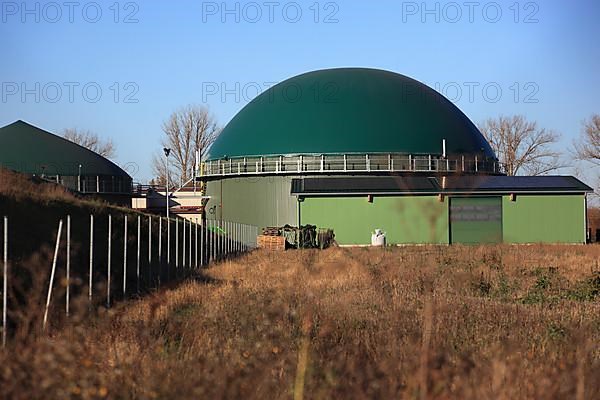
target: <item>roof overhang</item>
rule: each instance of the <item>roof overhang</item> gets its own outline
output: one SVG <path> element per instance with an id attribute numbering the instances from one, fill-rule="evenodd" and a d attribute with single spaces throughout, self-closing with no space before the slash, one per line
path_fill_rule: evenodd
<path id="1" fill-rule="evenodd" d="M 360 196 L 371 195 L 392 196 L 415 195 L 491 195 L 514 194 L 583 194 L 594 191 L 575 177 L 565 176 L 517 177 L 513 176 L 460 176 L 438 177 L 398 176 L 394 177 L 337 177 L 292 179 L 291 194 L 302 197 L 322 196 Z"/>

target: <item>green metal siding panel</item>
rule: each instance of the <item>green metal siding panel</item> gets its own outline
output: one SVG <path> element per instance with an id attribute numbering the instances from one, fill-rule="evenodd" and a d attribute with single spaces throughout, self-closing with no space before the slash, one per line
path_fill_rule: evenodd
<path id="1" fill-rule="evenodd" d="M 503 196 L 504 234 L 504 242 L 509 243 L 585 243 L 585 201 L 583 195 L 516 195 L 516 201 L 511 201 L 509 196 Z"/>
<path id="2" fill-rule="evenodd" d="M 386 232 L 388 244 L 397 244 L 448 243 L 448 209 L 447 202 L 439 202 L 437 196 L 408 196 L 406 197 L 374 197 L 373 203 L 369 203 L 366 197 L 306 198 L 301 204 L 301 224 L 314 224 L 319 227 L 334 229 L 337 242 L 343 245 L 353 245 L 370 244 L 371 232 L 375 229 L 381 229 Z"/>
<path id="3" fill-rule="evenodd" d="M 207 205 L 207 219 L 221 219 L 254 225 L 261 228 L 267 226 L 297 225 L 297 198 L 290 195 L 291 177 L 248 177 L 246 178 L 234 178 L 208 182 L 207 193 L 211 198 Z M 222 191 L 222 210 L 219 206 L 219 200 L 221 196 Z"/>
<path id="4" fill-rule="evenodd" d="M 502 228 L 502 197 L 456 197 L 450 198 L 450 243 L 478 244 L 479 243 L 501 243 L 503 239 Z"/>
<path id="5" fill-rule="evenodd" d="M 484 154 L 488 157 L 495 157 L 492 149 L 476 127 L 454 104 L 431 88 L 406 76 L 387 71 L 363 68 L 338 68 L 311 72 L 294 77 L 270 88 L 252 101 L 230 121 L 211 148 L 209 159 L 216 159 L 225 157 L 290 154 L 361 153 L 393 152 L 435 154 L 442 154 L 442 140 L 447 139 L 447 153 L 461 153 Z"/>

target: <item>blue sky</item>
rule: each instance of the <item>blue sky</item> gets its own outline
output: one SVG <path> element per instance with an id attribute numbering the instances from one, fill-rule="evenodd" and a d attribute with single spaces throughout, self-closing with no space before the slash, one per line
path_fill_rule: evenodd
<path id="1" fill-rule="evenodd" d="M 0 71 L 2 90 L 0 101 L 0 126 L 22 119 L 55 133 L 70 127 L 87 129 L 114 140 L 118 148 L 117 163 L 139 166 L 130 170 L 136 181 L 144 182 L 151 178 L 151 155 L 160 148 L 161 124 L 175 109 L 190 104 L 207 104 L 223 126 L 255 95 L 257 86 L 264 87 L 306 71 L 330 67 L 357 66 L 380 68 L 405 74 L 436 88 L 456 103 L 475 123 L 499 115 L 522 114 L 546 128 L 558 131 L 564 136 L 559 146 L 563 151 L 580 132 L 582 120 L 600 111 L 600 23 L 600 3 L 596 0 L 569 1 L 425 2 L 382 1 L 214 2 L 192 1 L 162 2 L 108 2 L 2 2 L 0 20 Z M 206 87 L 220 87 L 217 94 L 206 93 Z M 237 93 L 223 95 L 221 87 Z"/>

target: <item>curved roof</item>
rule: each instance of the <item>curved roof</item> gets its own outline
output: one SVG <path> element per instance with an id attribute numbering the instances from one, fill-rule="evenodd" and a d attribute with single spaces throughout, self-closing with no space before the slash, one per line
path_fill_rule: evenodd
<path id="1" fill-rule="evenodd" d="M 125 171 L 109 160 L 88 149 L 56 135 L 19 120 L 0 129 L 0 165 L 19 172 L 34 174 L 77 176 L 79 172 L 79 165 L 81 165 L 81 175 L 105 175 L 125 177 L 131 178 Z"/>
<path id="2" fill-rule="evenodd" d="M 374 153 L 442 154 L 442 140 L 446 138 L 448 154 L 477 154 L 495 158 L 494 152 L 474 124 L 455 105 L 433 89 L 411 78 L 389 71 L 361 68 L 340 68 L 310 72 L 291 78 L 267 90 L 244 107 L 227 125 L 209 151 L 208 159 L 243 156 L 295 154 Z"/>

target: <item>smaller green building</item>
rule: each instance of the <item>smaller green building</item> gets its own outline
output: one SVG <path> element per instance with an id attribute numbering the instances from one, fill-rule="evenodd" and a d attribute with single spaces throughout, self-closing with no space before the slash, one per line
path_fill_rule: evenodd
<path id="1" fill-rule="evenodd" d="M 586 243 L 586 193 L 592 189 L 573 177 L 561 176 L 528 177 L 496 176 L 396 177 L 343 178 L 316 178 L 294 179 L 292 183 L 292 193 L 299 201 L 298 214 L 299 223 L 334 229 L 337 242 L 342 245 L 369 245 L 371 232 L 376 228 L 385 231 L 388 244 L 510 243 Z"/>
<path id="2" fill-rule="evenodd" d="M 25 174 L 34 176 L 60 184 L 83 195 L 98 197 L 113 203 L 130 206 L 132 193 L 132 178 L 121 168 L 111 161 L 90 150 L 68 140 L 20 120 L 0 128 L 0 166 Z"/>

